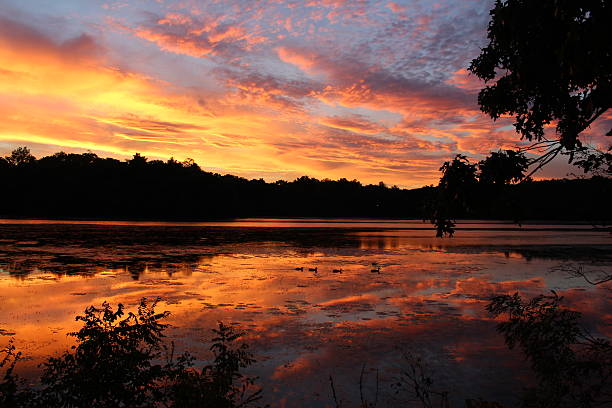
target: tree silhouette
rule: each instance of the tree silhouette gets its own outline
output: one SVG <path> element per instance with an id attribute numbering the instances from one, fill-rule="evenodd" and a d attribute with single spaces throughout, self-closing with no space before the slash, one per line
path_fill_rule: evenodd
<path id="1" fill-rule="evenodd" d="M 545 141 L 545 127 L 554 120 L 559 141 L 553 150 L 558 152 L 562 149 L 573 150 L 582 146 L 578 136 L 612 106 L 612 24 L 612 4 L 606 0 L 585 0 L 581 1 L 563 0 L 497 0 L 491 14 L 491 19 L 488 29 L 489 43 L 471 64 L 469 70 L 481 79 L 495 82 L 480 91 L 478 99 L 482 110 L 495 119 L 507 114 L 515 116 L 515 128 L 526 140 Z"/>
<path id="2" fill-rule="evenodd" d="M 470 163 L 468 157 L 461 155 L 457 155 L 452 161 L 444 163 L 440 169 L 442 175 L 437 188 L 437 195 L 430 218 L 431 222 L 436 227 L 436 237 L 442 237 L 446 235 L 452 236 L 454 234 L 455 218 L 459 217 L 469 211 L 470 203 L 474 188 L 477 183 L 477 165 Z"/>
<path id="3" fill-rule="evenodd" d="M 30 153 L 30 150 L 26 147 L 19 147 L 13 150 L 11 154 L 5 157 L 5 161 L 12 166 L 22 166 L 27 165 L 32 163 L 36 160 L 34 156 Z"/>
<path id="4" fill-rule="evenodd" d="M 0 217 L 72 218 L 103 219 L 205 220 L 252 216 L 349 217 L 378 217 L 389 218 L 422 217 L 423 195 L 417 190 L 411 191 L 381 184 L 363 185 L 355 180 L 320 180 L 304 176 L 293 181 L 267 182 L 261 179 L 250 180 L 236 176 L 213 173 L 202 170 L 193 159 L 178 161 L 172 158 L 166 161 L 148 159 L 137 153 L 130 159 L 123 161 L 111 158 L 102 158 L 93 153 L 78 154 L 61 152 L 38 159 L 33 158 L 27 148 L 18 148 L 6 159 L 0 159 L 0 179 L 3 183 L 3 198 L 0 202 Z M 45 205 L 40 205 L 41 198 L 45 200 Z M 26 165 L 16 165 L 12 163 L 29 163 Z"/>
<path id="5" fill-rule="evenodd" d="M 173 385 L 171 389 L 171 407 L 202 407 L 229 408 L 250 406 L 261 398 L 262 390 L 255 385 L 256 378 L 243 375 L 240 370 L 252 365 L 255 361 L 246 344 L 234 345 L 245 333 L 236 331 L 231 327 L 219 322 L 218 329 L 212 329 L 216 336 L 212 339 L 213 343 L 210 348 L 214 355 L 214 361 L 201 370 L 191 369 L 185 369 L 185 363 L 178 364 L 179 368 L 173 378 Z M 187 355 L 181 360 L 190 365 L 192 359 Z"/>
<path id="6" fill-rule="evenodd" d="M 580 313 L 562 306 L 563 298 L 553 291 L 551 296 L 540 295 L 525 302 L 519 294 L 495 296 L 486 309 L 494 316 L 507 315 L 507 320 L 498 324 L 497 330 L 504 335 L 506 343 L 510 349 L 518 347 L 530 362 L 538 380 L 538 387 L 528 390 L 524 397 L 523 406 L 542 408 L 590 408 L 600 406 L 609 406 L 612 396 L 612 345 L 608 339 L 596 338 L 579 325 Z"/>
<path id="7" fill-rule="evenodd" d="M 500 186 L 513 182 L 517 182 L 523 179 L 524 174 L 528 167 L 528 160 L 523 153 L 510 150 L 500 151 L 491 153 L 487 158 L 479 162 L 478 167 L 480 171 L 479 181 L 482 183 L 493 184 Z"/>
<path id="8" fill-rule="evenodd" d="M 475 219 L 516 219 L 518 209 L 522 219 L 540 219 L 604 221 L 612 216 L 606 206 L 612 195 L 612 179 L 560 180 L 512 184 L 522 177 L 525 166 L 525 154 L 499 150 L 479 163 L 469 162 L 466 157 L 460 156 L 442 166 L 443 178 L 439 186 L 428 186 L 408 190 L 382 183 L 365 185 L 356 180 L 321 180 L 305 176 L 289 181 L 267 182 L 261 179 L 249 179 L 204 171 L 192 160 L 150 160 L 139 154 L 125 161 L 100 157 L 91 152 L 80 154 L 60 152 L 37 159 L 21 161 L 25 165 L 14 165 L 0 158 L 0 176 L 3 198 L 0 202 L 0 218 L 20 218 L 195 221 L 227 219 L 242 217 L 331 217 L 408 218 L 432 220 L 440 232 L 453 227 L 452 219 L 468 217 Z M 22 154 L 28 150 L 20 148 L 10 156 L 30 157 Z M 599 200 L 585 200 L 581 197 L 595 195 Z"/>

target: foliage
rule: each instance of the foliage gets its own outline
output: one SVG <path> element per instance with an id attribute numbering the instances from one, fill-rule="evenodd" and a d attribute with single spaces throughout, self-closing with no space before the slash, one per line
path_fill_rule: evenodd
<path id="1" fill-rule="evenodd" d="M 76 338 L 77 345 L 59 357 L 50 357 L 44 365 L 40 391 L 31 397 L 29 404 L 16 406 L 112 408 L 110 407 L 196 407 L 229 408 L 247 406 L 259 399 L 261 392 L 255 385 L 255 378 L 243 377 L 241 370 L 255 362 L 245 344 L 233 345 L 244 334 L 220 323 L 211 347 L 215 357 L 214 362 L 200 371 L 193 367 L 194 357 L 187 352 L 175 358 L 173 349 L 162 342 L 167 325 L 159 322 L 168 316 L 169 312 L 155 313 L 156 302 L 149 303 L 143 298 L 136 313 L 125 313 L 123 305 L 119 304 L 116 311 L 105 301 L 100 308 L 89 306 L 84 315 L 75 318 L 83 322 L 83 327 L 77 332 L 69 334 Z"/>
<path id="2" fill-rule="evenodd" d="M 524 183 L 520 185 L 499 184 L 503 181 L 514 183 L 524 167 L 524 154 L 500 150 L 479 163 L 472 163 L 464 156 L 457 157 L 441 167 L 443 179 L 438 187 L 431 186 L 409 190 L 383 185 L 363 185 L 355 180 L 319 180 L 308 177 L 301 177 L 291 182 L 279 181 L 273 183 L 205 172 L 189 159 L 183 162 L 152 160 L 138 154 L 126 161 L 99 157 L 93 153 L 74 154 L 60 153 L 40 158 L 25 166 L 13 166 L 0 159 L 0 179 L 3 183 L 3 198 L 0 202 L 0 217 L 67 218 L 71 219 L 198 220 L 255 216 L 418 218 L 433 221 L 439 236 L 454 233 L 454 219 L 465 217 L 496 219 L 577 219 L 595 221 L 604 220 L 611 215 L 605 204 L 612 191 L 605 180 L 589 180 Z M 585 200 L 581 197 L 597 193 L 601 200 Z M 45 206 L 40 205 L 41 198 L 45 200 Z"/>
<path id="3" fill-rule="evenodd" d="M 30 152 L 30 150 L 26 147 L 19 147 L 12 151 L 10 155 L 5 157 L 4 159 L 8 165 L 16 167 L 25 166 L 34 163 L 36 159 Z"/>
<path id="4" fill-rule="evenodd" d="M 3 198 L 0 202 L 0 217 L 73 218 L 99 219 L 200 220 L 247 216 L 360 217 L 387 217 L 404 218 L 409 214 L 415 217 L 422 216 L 422 190 L 406 190 L 381 184 L 364 185 L 356 180 L 321 180 L 303 176 L 292 181 L 265 182 L 261 179 L 249 179 L 203 171 L 191 158 L 182 162 L 172 159 L 166 161 L 151 160 L 137 153 L 133 158 L 123 161 L 111 158 L 102 158 L 93 153 L 77 154 L 60 152 L 31 161 L 27 166 L 14 166 L 0 159 L 0 178 L 3 184 Z M 45 206 L 40 205 L 41 198 L 45 200 Z"/>
<path id="5" fill-rule="evenodd" d="M 469 209 L 469 198 L 472 191 L 477 182 L 476 171 L 477 173 L 477 165 L 470 163 L 468 158 L 458 154 L 452 161 L 444 163 L 440 169 L 442 176 L 438 185 L 437 196 L 430 219 L 436 230 L 436 236 L 441 237 L 445 235 L 453 236 L 454 231 L 454 218 Z"/>
<path id="6" fill-rule="evenodd" d="M 541 295 L 524 302 L 519 294 L 494 296 L 486 308 L 494 317 L 507 316 L 504 320 L 497 325 L 497 330 L 504 336 L 506 344 L 510 349 L 519 348 L 531 364 L 537 379 L 537 386 L 526 390 L 521 400 L 521 405 L 526 408 L 590 408 L 602 406 L 609 406 L 612 400 L 612 345 L 609 340 L 595 337 L 579 325 L 581 313 L 562 307 L 563 298 L 553 291 L 549 296 Z M 448 408 L 449 404 L 448 393 L 435 389 L 433 376 L 424 361 L 420 357 L 408 352 L 403 352 L 403 368 L 395 385 L 396 390 L 408 389 L 423 408 L 441 407 Z M 465 408 L 504 408 L 499 403 L 475 399 L 466 399 Z"/>
<path id="7" fill-rule="evenodd" d="M 436 407 L 445 408 L 449 408 L 448 392 L 435 389 L 433 377 L 422 358 L 405 350 L 402 354 L 402 359 L 403 365 L 399 377 L 394 385 L 396 389 L 396 393 L 405 388 L 413 395 L 423 408 L 432 408 Z"/>
<path id="8" fill-rule="evenodd" d="M 602 176 L 612 177 L 612 147 L 610 147 L 607 152 L 604 152 L 596 150 L 580 148 L 573 154 L 578 158 L 574 162 L 575 165 L 582 168 L 584 172 Z"/>
<path id="9" fill-rule="evenodd" d="M 256 378 L 244 376 L 240 371 L 255 362 L 245 343 L 236 347 L 232 345 L 245 333 L 235 331 L 231 326 L 227 326 L 220 322 L 218 328 L 213 330 L 216 336 L 211 347 L 215 357 L 213 363 L 204 367 L 201 371 L 195 370 L 180 370 L 174 379 L 174 385 L 172 389 L 172 407 L 209 407 L 222 408 L 241 407 L 250 405 L 261 398 L 261 390 L 255 386 Z M 190 360 L 190 356 L 186 356 L 186 360 Z"/>
<path id="10" fill-rule="evenodd" d="M 31 397 L 31 392 L 24 390 L 20 387 L 21 382 L 15 373 L 15 365 L 23 358 L 21 352 L 17 352 L 12 338 L 4 348 L 0 349 L 0 407 L 13 408 L 24 406 Z"/>
<path id="11" fill-rule="evenodd" d="M 487 184 L 494 184 L 500 186 L 511 183 L 521 181 L 528 167 L 528 160 L 524 153 L 511 150 L 500 151 L 496 152 L 491 152 L 490 155 L 478 163 L 479 172 L 479 182 Z"/>
<path id="12" fill-rule="evenodd" d="M 94 408 L 127 406 L 132 407 L 148 407 L 161 397 L 157 384 L 163 379 L 166 374 L 163 367 L 155 362 L 161 359 L 163 330 L 168 326 L 158 322 L 167 316 L 168 312 L 154 313 L 156 302 L 149 304 L 143 298 L 136 313 L 128 313 L 126 317 L 122 303 L 115 310 L 105 301 L 100 309 L 90 305 L 86 310 L 84 315 L 75 318 L 83 322 L 83 327 L 77 332 L 69 334 L 76 338 L 77 343 L 72 352 L 66 352 L 59 357 L 52 357 L 45 363 L 41 380 L 43 387 L 41 394 L 44 405 L 72 407 L 88 406 Z"/>
<path id="13" fill-rule="evenodd" d="M 523 405 L 527 407 L 558 408 L 570 407 L 581 408 L 592 408 L 605 401 L 609 401 L 612 396 L 612 346 L 608 340 L 596 338 L 578 325 L 580 313 L 560 306 L 563 298 L 553 291 L 549 296 L 541 295 L 525 302 L 518 294 L 495 296 L 486 309 L 495 316 L 508 315 L 508 320 L 498 324 L 498 331 L 504 335 L 506 343 L 510 348 L 519 347 L 531 364 L 538 380 L 538 387 L 527 392 Z"/>
<path id="14" fill-rule="evenodd" d="M 524 153 L 509 150 L 495 152 L 491 152 L 489 156 L 474 166 L 465 156 L 458 155 L 453 161 L 447 162 L 440 168 L 442 173 L 436 194 L 431 196 L 427 212 L 430 222 L 435 226 L 438 237 L 454 235 L 456 218 L 489 219 L 509 219 L 518 223 L 522 220 L 529 219 L 573 220 L 588 221 L 600 225 L 608 224 L 611 216 L 608 203 L 612 195 L 612 178 L 596 176 L 589 178 L 534 181 L 526 173 L 529 162 Z M 578 162 L 583 163 L 591 162 L 590 172 L 595 168 L 601 170 L 612 165 L 612 153 L 598 155 L 586 149 L 575 153 Z"/>
<path id="15" fill-rule="evenodd" d="M 454 235 L 455 219 L 464 216 L 478 214 L 483 214 L 482 207 L 491 207 L 491 197 L 504 197 L 495 207 L 503 207 L 505 203 L 512 202 L 507 195 L 503 195 L 505 186 L 511 183 L 523 180 L 528 161 L 523 153 L 509 150 L 491 152 L 490 156 L 476 164 L 470 162 L 466 156 L 458 155 L 451 161 L 446 161 L 440 169 L 442 173 L 437 189 L 437 194 L 430 210 L 430 221 L 436 229 L 436 237 L 450 236 Z M 516 218 L 512 210 L 504 209 L 507 213 Z"/>
<path id="16" fill-rule="evenodd" d="M 555 121 L 560 147 L 570 150 L 581 146 L 578 135 L 605 112 L 612 105 L 612 24 L 612 4 L 606 0 L 585 0 L 581 1 L 563 0 L 496 0 L 488 30 L 489 43 L 471 64 L 469 70 L 481 79 L 495 82 L 481 90 L 478 100 L 482 110 L 495 119 L 507 114 L 515 116 L 515 128 L 525 140 L 543 140 L 547 124 Z"/>

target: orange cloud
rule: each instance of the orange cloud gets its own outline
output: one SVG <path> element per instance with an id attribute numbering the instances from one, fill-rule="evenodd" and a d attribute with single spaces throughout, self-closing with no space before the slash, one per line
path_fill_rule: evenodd
<path id="1" fill-rule="evenodd" d="M 295 66 L 306 72 L 311 72 L 315 65 L 316 53 L 310 53 L 286 47 L 278 47 L 276 50 L 279 58 L 284 62 Z"/>
<path id="2" fill-rule="evenodd" d="M 406 10 L 406 7 L 402 6 L 395 2 L 390 2 L 388 3 L 387 3 L 386 7 L 393 11 L 393 12 L 398 13 L 402 12 Z"/>
<path id="3" fill-rule="evenodd" d="M 484 86 L 484 82 L 476 77 L 464 68 L 462 68 L 453 73 L 450 79 L 446 81 L 446 83 L 455 87 L 466 90 L 473 93 L 476 93 L 481 90 Z"/>
<path id="4" fill-rule="evenodd" d="M 371 134 L 378 134 L 386 131 L 386 128 L 378 124 L 358 116 L 351 117 L 326 117 L 321 119 L 321 123 L 327 126 L 343 130 L 346 130 L 358 133 Z"/>
<path id="5" fill-rule="evenodd" d="M 102 36 L 87 34 L 60 41 L 29 26 L 4 18 L 0 27 L 0 112 L 4 119 L 0 126 L 0 141 L 10 147 L 32 143 L 36 155 L 62 149 L 89 150 L 121 157 L 130 156 L 136 151 L 153 158 L 192 157 L 206 169 L 268 180 L 289 179 L 304 175 L 320 178 L 357 178 L 364 182 L 416 187 L 437 182 L 440 163 L 458 152 L 477 156 L 500 146 L 512 146 L 517 138 L 505 119 L 494 124 L 479 112 L 474 92 L 477 86 L 464 79 L 464 69 L 448 73 L 432 68 L 431 37 L 446 50 L 451 33 L 436 19 L 450 11 L 446 7 L 438 13 L 422 13 L 416 5 L 414 18 L 406 19 L 390 12 L 381 4 L 377 13 L 369 13 L 365 2 L 322 0 L 301 4 L 230 4 L 205 10 L 195 5 L 161 4 L 153 11 L 129 16 L 134 7 L 107 7 Z M 344 24 L 357 22 L 370 35 L 365 43 L 343 28 Z M 116 37 L 126 41 L 126 50 L 146 49 L 146 64 L 137 52 L 126 57 L 126 51 L 114 43 Z M 462 49 L 443 51 L 442 56 L 455 68 Z M 397 53 L 398 38 L 410 42 L 408 58 Z M 421 64 L 430 77 L 421 75 L 414 67 Z M 401 11 L 393 1 L 386 8 Z M 412 59 L 420 47 L 422 55 Z M 176 57 L 175 53 L 195 58 Z"/>

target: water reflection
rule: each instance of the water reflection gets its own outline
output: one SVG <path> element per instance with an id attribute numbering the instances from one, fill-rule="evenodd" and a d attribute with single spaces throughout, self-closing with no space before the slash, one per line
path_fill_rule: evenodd
<path id="1" fill-rule="evenodd" d="M 322 406 L 331 404 L 328 376 L 332 374 L 344 401 L 354 398 L 358 381 L 355 367 L 380 368 L 381 382 L 390 381 L 399 369 L 398 347 L 418 350 L 432 362 L 442 388 L 448 389 L 455 400 L 479 396 L 500 401 L 511 401 L 522 383 L 531 380 L 523 360 L 507 350 L 483 308 L 491 294 L 520 292 L 529 296 L 552 289 L 564 291 L 570 302 L 584 312 L 588 323 L 595 332 L 611 336 L 610 286 L 594 286 L 559 273 L 548 273 L 549 269 L 568 259 L 580 262 L 597 260 L 602 268 L 609 268 L 612 245 L 609 235 L 581 230 L 558 232 L 466 231 L 453 240 L 432 239 L 430 231 L 381 229 L 355 230 L 344 225 L 342 229 L 299 228 L 241 228 L 157 226 L 43 225 L 4 225 L 0 227 L 0 328 L 15 334 L 18 344 L 32 358 L 25 366 L 32 369 L 42 358 L 68 347 L 71 340 L 64 334 L 77 328 L 72 318 L 88 305 L 105 301 L 135 305 L 142 296 L 163 298 L 161 309 L 171 311 L 172 335 L 178 346 L 205 355 L 202 343 L 218 320 L 248 328 L 248 341 L 260 361 L 253 369 L 265 385 L 267 402 L 275 406 Z M 390 392 L 385 398 L 397 398 Z"/>

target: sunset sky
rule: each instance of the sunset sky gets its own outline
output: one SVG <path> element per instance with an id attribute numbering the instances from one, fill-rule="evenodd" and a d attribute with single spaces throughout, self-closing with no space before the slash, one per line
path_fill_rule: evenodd
<path id="1" fill-rule="evenodd" d="M 320 178 L 356 178 L 365 183 L 383 182 L 412 188 L 437 181 L 441 163 L 459 152 L 478 159 L 491 150 L 514 146 L 518 139 L 508 120 L 492 121 L 478 110 L 476 94 L 482 84 L 464 70 L 485 44 L 491 0 L 299 0 L 136 0 L 126 1 L 80 0 L 2 0 L 0 10 L 0 155 L 26 144 L 37 157 L 59 151 L 90 152 L 124 159 L 138 152 L 150 158 L 193 158 L 206 170 L 268 180 L 291 179 L 304 175 Z M 567 171 L 553 164 L 547 171 L 552 175 L 564 176 Z"/>

